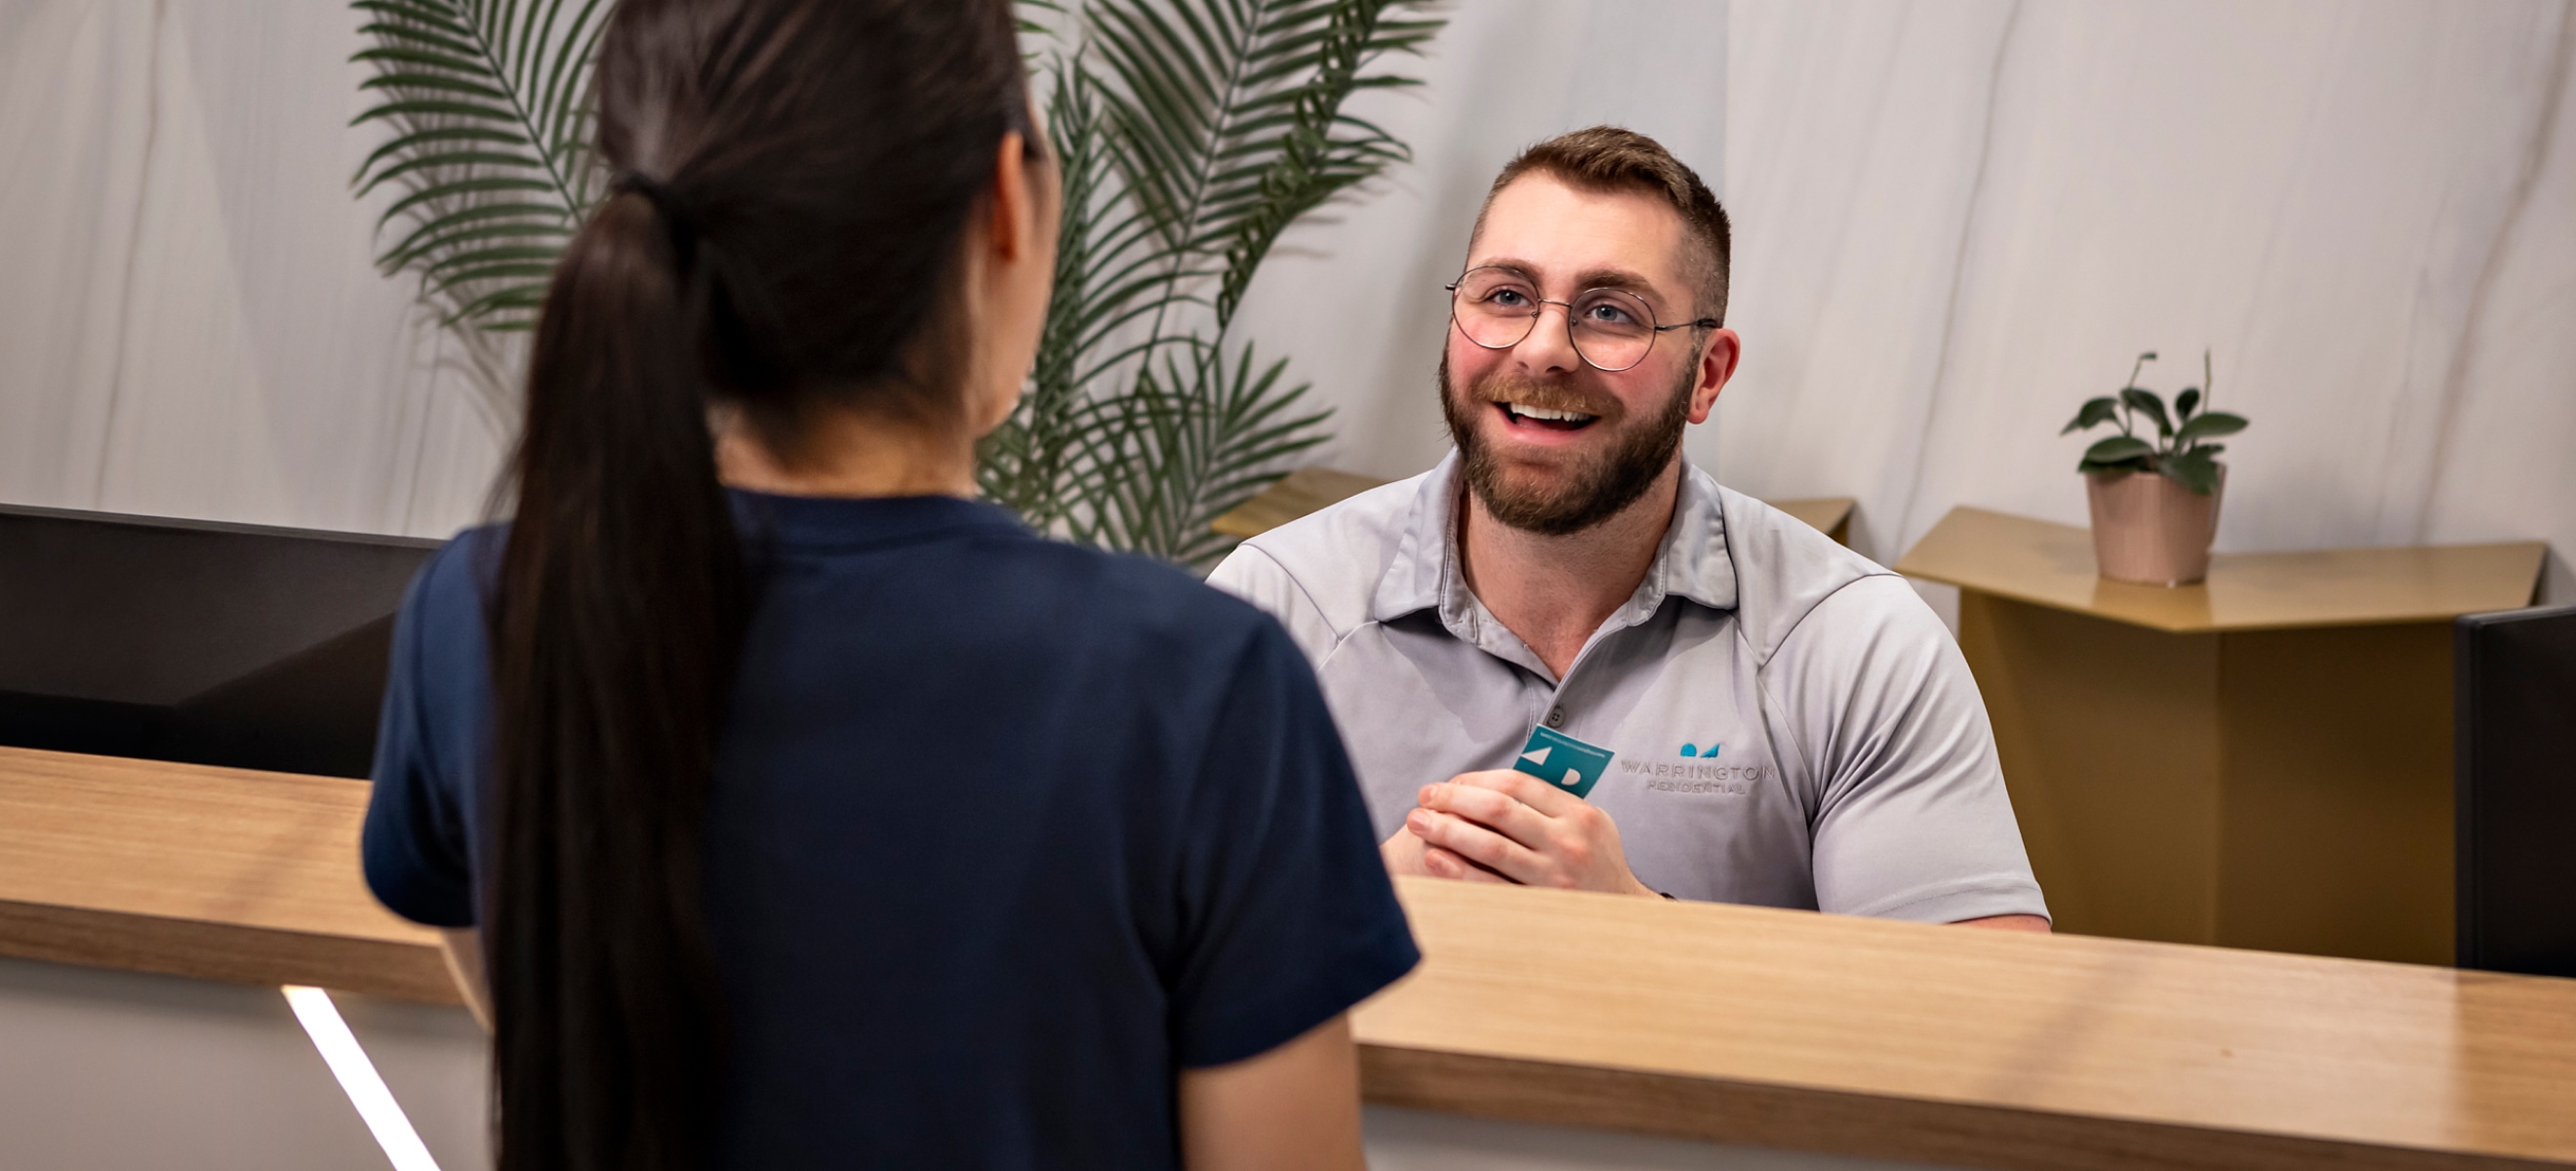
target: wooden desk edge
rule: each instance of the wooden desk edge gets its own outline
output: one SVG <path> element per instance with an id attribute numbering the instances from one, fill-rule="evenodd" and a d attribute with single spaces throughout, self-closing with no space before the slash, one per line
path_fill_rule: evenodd
<path id="1" fill-rule="evenodd" d="M 2567 1162 L 2211 1127 L 2183 1120 L 2135 1120 L 1978 1102 L 1926 1100 L 1896 1094 L 1571 1062 L 1542 1057 L 1374 1042 L 1364 1021 L 1360 1033 L 1365 1096 L 1372 1102 L 1489 1117 L 1873 1157 L 2008 1168 L 2078 1165 L 2121 1168 L 2242 1167 L 2482 1168 L 2576 1166 Z M 407 940 L 167 917 L 22 899 L 0 899 L 0 954 L 54 962 L 146 971 L 249 984 L 305 984 L 432 1003 L 459 1002 L 433 939 Z"/>
<path id="2" fill-rule="evenodd" d="M 435 1004 L 462 1004 L 436 945 L 169 918 L 28 902 L 0 901 L 0 955 L 59 963 L 150 972 L 245 984 L 303 984 Z"/>
<path id="3" fill-rule="evenodd" d="M 2077 1166 L 2104 1171 L 2215 1169 L 2270 1171 L 2323 1167 L 2367 1169 L 2485 1169 L 2565 1167 L 2569 1164 L 2453 1151 L 2404 1148 L 2316 1138 L 1863 1093 L 1777 1083 L 1749 1082 L 1376 1044 L 1361 1041 L 1364 1098 L 1375 1104 L 1498 1119 L 1866 1158 L 2027 1171 L 2050 1171 Z"/>
<path id="4" fill-rule="evenodd" d="M 2414 614 L 2379 615 L 2360 618 L 2321 618 L 2313 620 L 2251 623 L 2175 623 L 2124 613 L 2117 613 L 2044 595 L 1960 580 L 1938 572 L 1927 572 L 1902 560 L 1892 568 L 1902 576 L 1954 587 L 1962 591 L 2156 631 L 2175 634 L 2225 634 L 2318 629 L 2335 629 L 2448 623 L 2465 614 L 2484 611 L 2431 611 Z"/>

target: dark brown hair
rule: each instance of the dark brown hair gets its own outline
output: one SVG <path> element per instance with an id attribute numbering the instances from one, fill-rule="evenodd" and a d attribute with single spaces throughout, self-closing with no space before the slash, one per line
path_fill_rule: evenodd
<path id="1" fill-rule="evenodd" d="M 1479 236 L 1495 196 L 1515 180 L 1532 171 L 1547 173 L 1579 188 L 1597 192 L 1631 192 L 1649 195 L 1672 207 L 1682 218 L 1690 251 L 1684 266 L 1702 303 L 1696 315 L 1724 321 L 1731 259 L 1730 224 L 1722 205 L 1694 171 L 1650 137 L 1620 127 L 1596 126 L 1560 135 L 1527 148 L 1503 168 L 1490 187 L 1474 229 Z"/>
<path id="2" fill-rule="evenodd" d="M 488 618 L 495 706 L 493 850 L 484 890 L 495 1020 L 495 1095 L 501 1168 L 660 1171 L 706 1166 L 713 1154 L 725 1059 L 723 1012 L 703 900 L 704 824 L 724 713 L 752 591 L 728 501 L 717 482 L 707 415 L 711 403 L 736 407 L 766 443 L 792 453 L 799 424 L 823 406 L 921 423 L 962 417 L 959 275 L 965 232 L 1006 131 L 1028 131 L 1027 88 L 1007 0 L 623 0 L 602 35 L 596 77 L 600 155 L 618 178 L 612 194 L 567 246 L 543 305 L 533 344 L 523 431 L 504 486 L 516 500 Z"/>

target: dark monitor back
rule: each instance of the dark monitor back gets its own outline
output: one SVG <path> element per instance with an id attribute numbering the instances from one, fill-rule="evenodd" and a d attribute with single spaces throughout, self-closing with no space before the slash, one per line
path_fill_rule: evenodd
<path id="1" fill-rule="evenodd" d="M 0 506 L 0 744 L 273 770 L 364 777 L 370 763 L 395 610 L 411 577 L 438 541 Z"/>
<path id="2" fill-rule="evenodd" d="M 2576 606 L 2464 616 L 2456 624 L 2457 961 L 2464 968 L 2576 977 Z"/>

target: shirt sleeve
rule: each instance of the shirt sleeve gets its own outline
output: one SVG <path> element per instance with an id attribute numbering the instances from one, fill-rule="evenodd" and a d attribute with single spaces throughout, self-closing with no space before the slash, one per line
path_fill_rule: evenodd
<path id="1" fill-rule="evenodd" d="M 1819 604 L 1789 636 L 1764 675 L 1813 774 L 1818 793 L 1813 822 L 1813 867 L 1818 907 L 1824 911 L 1930 922 L 1951 922 L 2004 914 L 2048 915 L 2020 837 L 1983 703 L 1970 670 L 1947 629 L 1900 577 L 1881 575 L 1856 580 Z"/>
<path id="2" fill-rule="evenodd" d="M 1302 1035 L 1407 973 L 1420 957 L 1379 855 L 1354 774 L 1310 671 L 1279 628 L 1265 621 L 1233 671 L 1187 808 L 1182 866 L 1181 943 L 1170 1005 L 1176 1056 L 1181 1066 L 1214 1066 L 1255 1056 Z"/>
<path id="3" fill-rule="evenodd" d="M 373 768 L 373 788 L 362 832 L 361 852 L 365 877 L 378 900 L 404 918 L 438 927 L 466 927 L 476 923 L 466 828 L 458 799 L 460 777 L 449 774 L 437 757 L 430 714 L 424 710 L 431 691 L 425 677 L 424 630 L 442 619 L 439 595 L 455 588 L 472 590 L 459 569 L 458 543 L 452 543 L 426 563 L 409 588 L 396 621 Z"/>
<path id="4" fill-rule="evenodd" d="M 1336 631 L 1303 587 L 1269 551 L 1248 543 L 1239 546 L 1210 573 L 1206 583 L 1254 605 L 1278 621 L 1311 664 L 1322 664 L 1339 641 Z"/>

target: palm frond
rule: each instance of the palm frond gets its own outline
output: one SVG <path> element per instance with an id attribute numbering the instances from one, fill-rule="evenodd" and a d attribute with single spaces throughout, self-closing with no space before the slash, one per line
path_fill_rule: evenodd
<path id="1" fill-rule="evenodd" d="M 1024 52 L 1042 78 L 1063 192 L 1055 288 L 1031 380 L 1018 411 L 982 445 L 981 490 L 1047 532 L 1200 565 L 1226 548 L 1207 523 L 1281 475 L 1286 462 L 1327 439 L 1327 413 L 1306 410 L 1307 387 L 1227 333 L 1244 293 L 1279 236 L 1301 218 L 1411 155 L 1403 143 L 1342 108 L 1354 93 L 1418 83 L 1374 68 L 1388 54 L 1417 52 L 1441 26 L 1425 0 L 1014 0 Z M 350 179 L 360 198 L 396 191 L 379 218 L 380 267 L 418 280 L 422 301 L 464 340 L 466 363 L 485 382 L 487 415 L 508 417 L 501 381 L 536 313 L 560 250 L 601 195 L 587 88 L 609 0 L 352 0 L 369 46 L 357 54 L 374 100 L 352 123 L 384 126 L 387 136 Z"/>
<path id="2" fill-rule="evenodd" d="M 1443 22 L 1422 16 L 1418 0 L 1092 0 L 1072 13 L 1080 44 L 1052 61 L 1057 97 L 1049 108 L 1067 192 L 1054 302 L 1036 373 L 1019 414 L 988 448 L 987 491 L 1041 527 L 1078 540 L 1200 565 L 1227 547 L 1207 524 L 1283 474 L 1286 461 L 1326 440 L 1326 414 L 1300 411 L 1308 387 L 1288 381 L 1284 359 L 1256 367 L 1250 346 L 1230 341 L 1227 330 L 1254 274 L 1287 227 L 1410 153 L 1401 142 L 1341 109 L 1354 92 L 1416 83 L 1371 69 L 1385 54 L 1418 51 Z"/>
<path id="3" fill-rule="evenodd" d="M 1205 565 L 1230 544 L 1211 529 L 1213 520 L 1283 476 L 1282 462 L 1327 440 L 1329 411 L 1300 411 L 1309 385 L 1285 383 L 1286 360 L 1259 364 L 1248 342 L 1229 352 L 1214 345 L 1193 346 L 1148 365 L 1131 391 L 1114 401 L 1113 439 L 1085 456 L 1098 472 L 1085 499 L 1093 541 L 1190 565 Z"/>
<path id="4" fill-rule="evenodd" d="M 527 330 L 559 252 L 599 194 L 584 89 L 607 5 L 601 0 L 355 0 L 371 45 L 352 57 L 374 68 L 361 88 L 384 96 L 352 122 L 384 124 L 392 136 L 363 162 L 351 181 L 361 198 L 389 185 L 401 191 L 377 222 L 382 235 L 403 224 L 401 238 L 377 257 L 386 272 L 411 272 L 445 323 L 506 332 Z"/>

